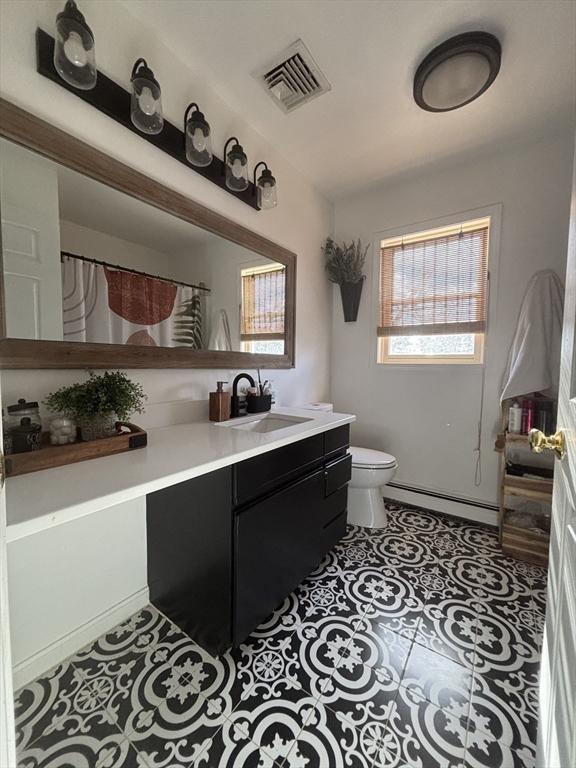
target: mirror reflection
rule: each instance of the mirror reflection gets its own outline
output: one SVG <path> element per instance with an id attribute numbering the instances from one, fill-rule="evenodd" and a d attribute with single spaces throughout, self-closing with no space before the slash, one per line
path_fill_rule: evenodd
<path id="1" fill-rule="evenodd" d="M 5 140 L 0 140 L 0 191 L 2 252 L 7 338 L 155 346 L 275 354 L 285 354 L 285 269 L 282 265 Z"/>

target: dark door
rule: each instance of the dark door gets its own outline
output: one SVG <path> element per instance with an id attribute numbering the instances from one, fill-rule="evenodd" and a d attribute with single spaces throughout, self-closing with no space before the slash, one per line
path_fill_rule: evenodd
<path id="1" fill-rule="evenodd" d="M 151 602 L 209 652 L 216 654 L 231 646 L 232 638 L 231 626 L 232 614 L 232 523 L 231 500 L 231 468 L 228 467 L 147 495 L 147 526 L 148 580 Z"/>
<path id="2" fill-rule="evenodd" d="M 242 642 L 258 624 L 270 614 L 280 603 L 317 565 L 322 555 L 318 532 L 323 527 L 320 518 L 324 511 L 324 470 L 321 470 L 259 502 L 236 515 L 236 564 L 234 645 Z"/>

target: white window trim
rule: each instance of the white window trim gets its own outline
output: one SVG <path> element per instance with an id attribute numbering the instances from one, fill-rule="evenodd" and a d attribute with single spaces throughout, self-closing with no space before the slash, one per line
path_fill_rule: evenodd
<path id="1" fill-rule="evenodd" d="M 386 373 L 406 371 L 430 370 L 430 368 L 451 370 L 453 366 L 473 368 L 485 364 L 490 343 L 491 323 L 496 311 L 499 285 L 501 225 L 502 219 L 502 203 L 496 203 L 483 207 L 461 211 L 439 218 L 423 220 L 383 230 L 375 233 L 373 239 L 373 254 L 371 263 L 372 281 L 370 318 L 371 322 L 369 351 L 370 355 L 369 365 L 371 369 Z M 426 362 L 420 361 L 409 362 L 405 361 L 378 363 L 379 338 L 376 332 L 379 321 L 379 278 L 381 241 L 388 239 L 416 233 L 422 231 L 455 225 L 464 221 L 479 219 L 490 217 L 489 248 L 489 290 L 487 320 L 487 327 L 483 342 L 483 363 L 460 359 L 451 361 L 432 359 Z"/>

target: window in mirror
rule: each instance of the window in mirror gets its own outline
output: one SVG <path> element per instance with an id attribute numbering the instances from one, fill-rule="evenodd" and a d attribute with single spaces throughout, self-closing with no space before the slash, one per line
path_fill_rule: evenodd
<path id="1" fill-rule="evenodd" d="M 279 264 L 269 265 L 245 268 L 241 270 L 242 295 L 241 304 L 241 351 L 257 353 L 284 354 L 284 307 L 285 285 L 285 268 Z"/>

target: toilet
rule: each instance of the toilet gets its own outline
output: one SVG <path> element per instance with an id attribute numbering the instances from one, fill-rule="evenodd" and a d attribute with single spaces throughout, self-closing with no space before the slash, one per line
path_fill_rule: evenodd
<path id="1" fill-rule="evenodd" d="M 393 479 L 398 466 L 396 458 L 390 454 L 381 451 L 360 447 L 351 446 L 349 450 L 352 457 L 352 469 L 348 495 L 348 524 L 374 528 L 382 528 L 386 526 L 386 512 L 383 500 L 383 487 Z"/>

